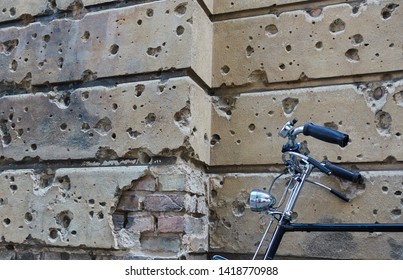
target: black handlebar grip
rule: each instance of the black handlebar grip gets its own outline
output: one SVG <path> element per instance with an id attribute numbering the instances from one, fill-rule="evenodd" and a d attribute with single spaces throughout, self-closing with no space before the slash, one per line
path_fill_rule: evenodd
<path id="1" fill-rule="evenodd" d="M 327 167 L 331 172 L 331 174 L 336 176 L 350 181 L 354 183 L 362 183 L 363 179 L 361 174 L 357 171 L 355 171 L 349 170 L 333 164 L 327 161 L 324 161 L 323 163 L 325 167 Z"/>
<path id="2" fill-rule="evenodd" d="M 315 125 L 312 123 L 306 123 L 303 128 L 303 134 L 307 136 L 311 136 L 317 139 L 330 143 L 337 144 L 342 147 L 345 147 L 348 143 L 349 139 L 349 135 L 340 132 L 326 127 Z"/>
<path id="3" fill-rule="evenodd" d="M 330 192 L 339 198 L 346 202 L 348 202 L 351 200 L 348 198 L 343 194 L 333 189 L 331 189 Z"/>

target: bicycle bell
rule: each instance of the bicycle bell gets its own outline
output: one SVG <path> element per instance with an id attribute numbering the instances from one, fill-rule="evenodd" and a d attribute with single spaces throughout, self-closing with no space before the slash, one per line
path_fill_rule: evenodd
<path id="1" fill-rule="evenodd" d="M 253 189 L 250 195 L 250 207 L 251 211 L 256 212 L 261 212 L 267 210 L 269 210 L 276 202 L 276 201 L 275 197 L 270 194 L 265 192 L 258 189 Z"/>

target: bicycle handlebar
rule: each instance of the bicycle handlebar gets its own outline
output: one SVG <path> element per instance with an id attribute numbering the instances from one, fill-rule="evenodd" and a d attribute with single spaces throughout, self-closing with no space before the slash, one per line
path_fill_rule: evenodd
<path id="1" fill-rule="evenodd" d="M 317 139 L 330 143 L 337 144 L 342 147 L 345 147 L 348 143 L 349 139 L 349 135 L 340 132 L 326 127 L 316 125 L 312 123 L 306 123 L 303 127 L 303 134 L 307 136 L 311 136 Z"/>
<path id="2" fill-rule="evenodd" d="M 333 164 L 333 163 L 327 161 L 323 161 L 324 166 L 331 171 L 331 174 L 336 176 L 350 181 L 354 183 L 362 183 L 363 179 L 361 174 L 357 171 L 349 170 Z"/>

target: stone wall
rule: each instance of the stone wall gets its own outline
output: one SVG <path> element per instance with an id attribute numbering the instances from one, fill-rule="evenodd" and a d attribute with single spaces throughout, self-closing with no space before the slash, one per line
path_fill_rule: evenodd
<path id="1" fill-rule="evenodd" d="M 403 207 L 401 165 L 403 155 L 401 151 L 403 74 L 402 6 L 399 1 L 387 0 L 346 1 L 328 0 L 310 2 L 295 0 L 274 1 L 206 0 L 155 1 L 81 0 L 36 0 L 27 5 L 24 1 L 0 2 L 0 152 L 0 259 L 203 259 L 214 253 L 233 254 L 237 258 L 252 255 L 267 218 L 249 211 L 248 194 L 253 187 L 266 187 L 281 169 L 281 147 L 283 143 L 276 133 L 287 120 L 298 118 L 301 124 L 309 121 L 348 133 L 352 139 L 346 149 L 304 137 L 304 147 L 318 160 L 325 158 L 346 167 L 361 170 L 365 179 L 363 184 L 355 185 L 314 173 L 315 178 L 345 193 L 352 199 L 350 203 L 343 203 L 310 186 L 305 187 L 296 209 L 295 221 L 382 222 L 403 222 L 400 211 Z M 278 253 L 284 258 L 403 259 L 402 233 L 390 234 L 305 234 L 288 234 Z M 285 185 L 284 181 L 275 186 L 278 192 Z"/>

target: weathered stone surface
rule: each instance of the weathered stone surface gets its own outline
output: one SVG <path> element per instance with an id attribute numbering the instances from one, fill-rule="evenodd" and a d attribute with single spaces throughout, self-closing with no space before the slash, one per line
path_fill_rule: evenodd
<path id="1" fill-rule="evenodd" d="M 311 15 L 307 12 L 300 10 L 281 13 L 279 16 L 273 14 L 254 17 L 221 21 L 214 24 L 214 33 L 213 76 L 212 87 L 218 87 L 224 84 L 229 85 L 242 85 L 256 83 L 261 84 L 322 78 L 327 77 L 336 77 L 401 70 L 403 59 L 401 49 L 403 45 L 403 40 L 398 31 L 402 29 L 402 8 L 387 1 L 367 1 L 358 7 L 353 7 L 348 4 L 335 5 L 324 7 L 319 15 Z"/>
<path id="2" fill-rule="evenodd" d="M 17 19 L 24 15 L 30 15 L 32 16 L 44 13 L 49 8 L 49 1 L 45 0 L 30 0 L 27 6 L 27 1 L 23 0 L 14 0 L 12 1 L 2 1 L 0 4 L 0 22 L 12 20 Z"/>
<path id="3" fill-rule="evenodd" d="M 7 96 L 0 99 L 1 129 L 2 143 L 0 150 L 2 156 L 16 160 L 20 160 L 26 157 L 40 157 L 41 159 L 96 158 L 103 160 L 114 159 L 121 157 L 141 157 L 137 151 L 143 150 L 147 153 L 157 154 L 164 150 L 173 150 L 183 146 L 190 136 L 192 127 L 190 106 L 196 106 L 191 104 L 193 96 L 205 93 L 189 78 L 177 78 L 166 81 L 151 81 L 123 84 L 113 87 L 98 87 L 78 89 L 73 91 L 42 93 L 23 95 Z M 140 161 L 147 163 L 150 159 L 146 157 Z"/>
<path id="4" fill-rule="evenodd" d="M 402 160 L 401 137 L 403 126 L 398 120 L 402 118 L 401 99 L 403 88 L 402 80 L 394 82 L 378 82 L 356 85 L 331 86 L 275 91 L 250 93 L 234 96 L 218 97 L 213 99 L 213 112 L 211 133 L 206 140 L 210 142 L 211 150 L 210 159 L 205 161 L 212 165 L 231 165 L 281 163 L 281 148 L 286 140 L 278 136 L 278 132 L 286 121 L 296 118 L 300 120 L 296 125 L 302 125 L 307 122 L 311 122 L 349 134 L 351 140 L 347 147 L 343 148 L 301 134 L 297 139 L 306 144 L 312 156 L 319 160 L 325 158 L 337 162 L 373 162 L 387 160 Z"/>
<path id="5" fill-rule="evenodd" d="M 317 180 L 345 194 L 351 199 L 350 203 L 345 203 L 321 188 L 306 184 L 303 189 L 295 209 L 295 222 L 310 223 L 320 222 L 363 223 L 403 223 L 402 210 L 403 206 L 402 191 L 402 172 L 372 172 L 361 172 L 365 179 L 364 185 L 356 185 L 340 181 L 336 178 L 314 173 L 312 179 Z M 212 251 L 236 253 L 240 252 L 253 254 L 256 247 L 267 225 L 268 217 L 249 211 L 248 197 L 250 192 L 253 188 L 267 189 L 273 178 L 279 174 L 267 173 L 260 174 L 235 174 L 212 178 L 210 186 L 210 199 L 209 203 L 211 208 L 210 223 L 210 247 Z M 313 258 L 364 259 L 403 259 L 402 242 L 402 233 L 287 233 L 281 244 L 278 254 L 282 256 Z M 288 181 L 284 178 L 279 180 L 275 185 L 273 191 L 278 200 Z"/>
<path id="6" fill-rule="evenodd" d="M 0 178 L 1 222 L 1 232 L 2 240 L 6 242 L 21 243 L 33 241 L 54 246 L 81 246 L 101 248 L 113 248 L 117 247 L 112 225 L 112 214 L 117 203 L 119 194 L 125 186 L 129 186 L 133 180 L 143 175 L 146 169 L 145 167 L 118 167 L 110 168 L 59 169 L 49 174 L 38 174 L 32 170 L 4 171 Z"/>
<path id="7" fill-rule="evenodd" d="M 211 47 L 212 33 L 207 31 L 212 30 L 211 24 L 201 10 L 198 4 L 193 1 L 158 1 L 158 2 L 88 13 L 81 19 L 77 20 L 69 19 L 57 19 L 45 24 L 38 22 L 22 27 L 11 27 L 0 30 L 0 68 L 9 70 L 3 72 L 1 80 L 8 83 L 26 81 L 33 85 L 48 83 L 68 82 L 80 80 L 87 81 L 98 78 L 131 74 L 143 73 L 164 70 L 189 68 L 200 69 L 202 77 L 211 72 L 211 59 L 205 59 L 211 56 Z M 205 45 L 199 44 L 199 40 L 205 41 Z M 193 30 L 200 28 L 194 35 Z"/>
<path id="8" fill-rule="evenodd" d="M 205 176 L 201 173 L 182 173 L 186 168 L 182 168 L 178 165 L 169 167 L 147 167 L 143 166 L 115 167 L 63 168 L 54 171 L 14 170 L 3 171 L 0 175 L 0 236 L 3 243 L 42 245 L 61 247 L 81 247 L 107 249 L 130 249 L 132 255 L 147 256 L 148 251 L 159 251 L 153 246 L 172 239 L 172 244 L 168 246 L 169 257 L 178 257 L 191 251 L 189 240 L 197 239 L 206 241 L 203 248 L 207 251 L 207 214 L 204 210 L 206 203 L 206 195 L 198 195 L 195 204 L 192 198 L 194 194 L 186 192 L 155 192 L 149 188 L 139 188 L 140 183 L 149 182 L 151 176 L 157 181 L 168 181 L 171 176 L 172 168 L 176 168 L 176 174 L 184 174 L 183 184 L 194 186 L 180 188 L 184 190 L 195 189 L 204 189 Z M 149 198 L 165 198 L 169 197 L 174 204 L 160 203 Z M 195 213 L 200 214 L 198 219 L 189 216 Z M 160 250 L 161 256 L 168 256 L 164 250 Z M 181 204 L 181 209 L 168 206 Z M 169 223 L 173 221 L 178 221 L 176 227 Z M 197 232 L 190 229 L 191 225 L 195 225 Z M 157 220 L 162 228 L 158 232 Z M 182 233 L 187 235 L 182 243 Z"/>
<path id="9" fill-rule="evenodd" d="M 269 7 L 280 6 L 285 4 L 289 4 L 301 2 L 305 0 L 272 0 L 268 1 L 262 0 L 251 0 L 247 1 L 239 0 L 203 0 L 209 9 L 211 13 L 216 14 L 227 13 L 245 10 L 255 9 Z"/>

